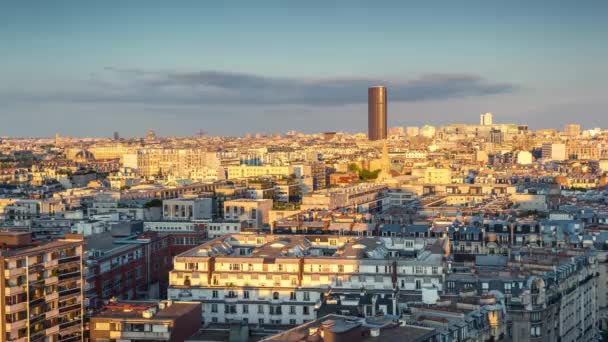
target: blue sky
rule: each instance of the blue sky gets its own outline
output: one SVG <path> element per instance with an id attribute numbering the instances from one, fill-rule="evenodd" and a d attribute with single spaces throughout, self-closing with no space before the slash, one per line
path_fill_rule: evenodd
<path id="1" fill-rule="evenodd" d="M 162 135 L 190 135 L 201 128 L 212 134 L 239 135 L 249 132 L 284 132 L 291 129 L 309 132 L 333 130 L 364 131 L 366 127 L 366 86 L 382 83 L 389 87 L 389 125 L 447 124 L 457 122 L 477 122 L 480 112 L 493 111 L 497 121 L 527 123 L 532 127 L 559 127 L 568 122 L 579 122 L 588 127 L 608 127 L 606 87 L 608 47 L 608 1 L 464 1 L 241 1 L 163 1 L 21 1 L 0 3 L 0 135 L 21 136 L 84 135 L 107 136 L 118 130 L 124 136 L 141 136 L 149 129 L 155 129 Z"/>

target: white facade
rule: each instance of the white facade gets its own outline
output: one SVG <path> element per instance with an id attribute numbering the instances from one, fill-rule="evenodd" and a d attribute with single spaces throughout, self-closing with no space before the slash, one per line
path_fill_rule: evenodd
<path id="1" fill-rule="evenodd" d="M 546 160 L 561 161 L 566 160 L 566 148 L 565 144 L 559 143 L 544 143 L 542 146 L 542 158 Z"/>
<path id="2" fill-rule="evenodd" d="M 169 299 L 177 300 L 202 301 L 204 321 L 223 323 L 233 320 L 244 320 L 250 324 L 301 324 L 315 318 L 315 306 L 319 304 L 323 294 L 329 287 L 338 292 L 364 290 L 379 293 L 391 293 L 396 286 L 404 290 L 420 291 L 424 288 L 435 288 L 441 291 L 444 278 L 443 255 L 423 251 L 418 257 L 406 258 L 390 258 L 391 252 L 379 238 L 360 238 L 354 242 L 351 237 L 328 236 L 309 240 L 302 236 L 260 235 L 232 235 L 217 239 L 175 257 L 173 270 L 170 275 Z M 417 241 L 411 240 L 411 245 L 399 242 L 388 244 L 393 248 L 413 249 Z M 337 253 L 332 257 L 315 255 Z M 367 254 L 365 258 L 360 257 L 360 252 Z"/>
<path id="3" fill-rule="evenodd" d="M 238 199 L 224 202 L 224 220 L 236 220 L 240 222 L 246 222 L 251 227 L 260 228 L 269 223 L 269 213 L 273 206 L 273 201 L 270 199 Z"/>
<path id="4" fill-rule="evenodd" d="M 486 112 L 488 113 L 481 114 L 480 117 L 480 125 L 483 126 L 491 126 L 493 123 L 493 116 L 491 112 Z"/>
<path id="5" fill-rule="evenodd" d="M 531 153 L 527 151 L 519 151 L 517 155 L 517 163 L 521 165 L 527 165 L 532 164 L 533 160 L 533 157 Z"/>
<path id="6" fill-rule="evenodd" d="M 179 198 L 177 199 L 163 200 L 163 219 L 168 220 L 180 220 L 184 221 L 210 219 L 212 218 L 212 198 Z"/>

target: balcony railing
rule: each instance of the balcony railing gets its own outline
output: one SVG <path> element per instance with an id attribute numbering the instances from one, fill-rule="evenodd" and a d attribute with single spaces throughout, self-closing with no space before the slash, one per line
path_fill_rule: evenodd
<path id="1" fill-rule="evenodd" d="M 78 320 L 75 320 L 63 323 L 59 325 L 60 329 L 64 329 L 80 324 L 80 319 L 76 319 Z"/>
<path id="2" fill-rule="evenodd" d="M 81 291 L 82 290 L 78 287 L 79 288 L 74 288 L 62 290 L 59 291 L 59 296 L 63 297 L 75 294 L 79 294 Z"/>
<path id="3" fill-rule="evenodd" d="M 82 337 L 80 336 L 65 336 L 67 337 L 62 337 L 58 340 L 61 342 L 70 342 L 81 341 L 82 339 Z"/>
<path id="4" fill-rule="evenodd" d="M 77 303 L 75 304 L 59 308 L 59 313 L 62 314 L 74 310 L 83 308 L 81 303 Z"/>
<path id="5" fill-rule="evenodd" d="M 170 335 L 172 335 L 168 332 L 148 332 L 126 331 L 122 331 L 121 335 L 123 335 L 121 337 L 125 339 L 152 339 L 163 340 L 165 341 L 170 339 Z"/>
<path id="6" fill-rule="evenodd" d="M 81 276 L 81 272 L 79 271 L 75 271 L 69 273 L 59 274 L 58 278 L 60 282 L 61 281 L 69 279 L 76 278 Z"/>
<path id="7" fill-rule="evenodd" d="M 77 255 L 75 256 L 68 256 L 59 258 L 58 264 L 63 264 L 80 261 L 81 257 Z"/>

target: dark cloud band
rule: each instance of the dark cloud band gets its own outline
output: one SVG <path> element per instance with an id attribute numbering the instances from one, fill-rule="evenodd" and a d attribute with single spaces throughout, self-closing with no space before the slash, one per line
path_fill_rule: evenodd
<path id="1" fill-rule="evenodd" d="M 367 87 L 381 83 L 388 87 L 390 101 L 407 102 L 490 95 L 513 92 L 517 87 L 510 83 L 491 82 L 479 76 L 467 74 L 428 74 L 418 78 L 409 80 L 389 80 L 366 78 L 308 80 L 293 78 L 267 77 L 252 74 L 217 71 L 179 72 L 146 71 L 133 69 L 122 69 L 107 67 L 106 71 L 115 74 L 121 81 L 117 84 L 96 82 L 97 91 L 88 95 L 78 96 L 73 100 L 131 102 L 209 104 L 285 104 L 308 105 L 343 105 L 363 103 L 367 101 Z"/>

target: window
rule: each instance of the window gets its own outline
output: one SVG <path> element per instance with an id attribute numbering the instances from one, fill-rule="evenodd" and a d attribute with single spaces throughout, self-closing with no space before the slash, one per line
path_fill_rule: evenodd
<path id="1" fill-rule="evenodd" d="M 530 335 L 533 337 L 540 337 L 542 335 L 541 332 L 541 326 L 532 326 L 531 328 Z"/>
<path id="2" fill-rule="evenodd" d="M 274 300 L 278 300 L 279 298 L 279 294 L 278 292 L 274 292 L 273 294 L 273 298 Z"/>
<path id="3" fill-rule="evenodd" d="M 245 304 L 243 306 L 243 311 L 242 309 L 243 314 L 247 314 L 249 313 L 248 306 L 249 305 Z"/>
<path id="4" fill-rule="evenodd" d="M 505 295 L 506 294 L 510 294 L 511 292 L 511 285 L 513 284 L 509 283 L 505 283 L 504 286 Z"/>
<path id="5" fill-rule="evenodd" d="M 307 306 L 303 306 L 303 315 L 307 315 L 305 316 L 309 315 L 309 307 Z"/>
<path id="6" fill-rule="evenodd" d="M 338 265 L 338 272 L 340 273 L 344 273 L 344 265 Z"/>
<path id="7" fill-rule="evenodd" d="M 249 291 L 244 291 L 243 294 L 243 298 L 245 299 L 249 299 Z"/>
<path id="8" fill-rule="evenodd" d="M 281 306 L 270 306 L 270 314 L 273 315 L 281 315 L 282 313 Z"/>
<path id="9" fill-rule="evenodd" d="M 304 292 L 303 295 L 304 301 L 310 301 L 310 293 L 308 292 Z"/>
<path id="10" fill-rule="evenodd" d="M 421 281 L 420 279 L 416 279 L 415 282 L 415 288 L 416 290 L 420 290 L 421 288 Z"/>
<path id="11" fill-rule="evenodd" d="M 225 314 L 236 314 L 236 305 L 225 305 Z"/>
<path id="12" fill-rule="evenodd" d="M 218 305 L 214 303 L 214 304 L 211 305 L 211 312 L 213 313 L 217 313 L 218 311 Z"/>
<path id="13" fill-rule="evenodd" d="M 263 325 L 264 324 L 264 320 L 265 319 L 261 318 L 259 319 L 258 320 L 258 324 Z"/>
<path id="14" fill-rule="evenodd" d="M 418 274 L 423 274 L 424 272 L 424 267 L 422 266 L 416 266 L 415 269 L 415 273 Z"/>
<path id="15" fill-rule="evenodd" d="M 296 299 L 296 293 L 294 292 L 290 292 L 290 300 L 295 301 Z"/>
<path id="16" fill-rule="evenodd" d="M 438 273 L 438 268 L 437 266 L 433 266 L 432 269 L 432 273 L 433 275 L 437 275 Z"/>
<path id="17" fill-rule="evenodd" d="M 219 292 L 217 290 L 213 290 L 212 293 L 212 298 L 219 298 Z"/>
<path id="18" fill-rule="evenodd" d="M 290 319 L 290 325 L 296 325 L 296 320 L 294 319 Z"/>
<path id="19" fill-rule="evenodd" d="M 296 313 L 296 307 L 294 306 L 290 306 L 289 314 L 291 315 L 295 315 Z"/>
<path id="20" fill-rule="evenodd" d="M 258 314 L 263 314 L 264 312 L 264 307 L 261 303 L 259 306 L 258 304 Z"/>

